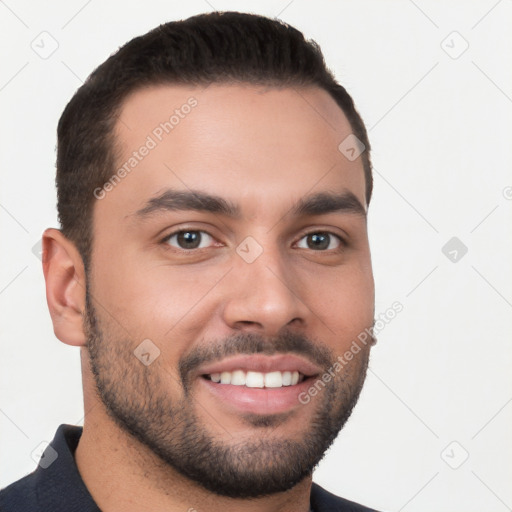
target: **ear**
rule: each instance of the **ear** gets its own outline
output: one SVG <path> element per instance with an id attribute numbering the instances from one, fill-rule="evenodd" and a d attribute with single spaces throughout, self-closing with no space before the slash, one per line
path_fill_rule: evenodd
<path id="1" fill-rule="evenodd" d="M 43 256 L 43 269 L 46 285 L 46 297 L 56 337 L 64 343 L 75 346 L 83 346 L 87 343 L 83 327 L 83 313 L 85 309 L 85 294 L 86 286 L 84 265 L 76 246 L 57 229 L 47 229 L 43 234 L 42 240 Z"/>

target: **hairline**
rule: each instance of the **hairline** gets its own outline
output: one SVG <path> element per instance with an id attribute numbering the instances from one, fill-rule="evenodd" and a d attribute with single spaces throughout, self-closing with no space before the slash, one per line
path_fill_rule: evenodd
<path id="1" fill-rule="evenodd" d="M 331 92 L 320 83 L 314 82 L 300 83 L 291 81 L 288 83 L 284 80 L 279 80 L 270 78 L 268 82 L 264 81 L 237 80 L 233 79 L 206 81 L 196 81 L 156 80 L 152 82 L 138 84 L 126 92 L 118 101 L 113 110 L 113 121 L 107 134 L 108 146 L 108 154 L 113 164 L 110 177 L 114 175 L 120 164 L 126 157 L 122 155 L 124 141 L 120 139 L 118 130 L 121 123 L 122 113 L 129 101 L 140 92 L 163 88 L 174 88 L 192 91 L 197 90 L 205 90 L 211 86 L 252 88 L 257 89 L 262 89 L 262 92 L 277 91 L 289 89 L 294 91 L 319 90 L 325 92 L 333 102 L 335 107 L 343 114 L 351 130 L 355 131 L 353 124 L 344 109 L 340 106 Z M 365 159 L 361 157 L 363 177 L 365 182 L 365 202 L 368 208 L 370 201 L 368 194 L 368 185 L 366 177 L 366 170 Z M 98 199 L 94 199 L 92 213 L 94 213 L 94 205 Z"/>

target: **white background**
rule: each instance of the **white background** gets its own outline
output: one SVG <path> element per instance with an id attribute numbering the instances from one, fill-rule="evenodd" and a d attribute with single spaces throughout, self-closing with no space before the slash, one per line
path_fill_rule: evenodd
<path id="1" fill-rule="evenodd" d="M 377 314 L 399 300 L 405 308 L 379 335 L 365 389 L 351 419 L 316 472 L 316 481 L 331 491 L 384 511 L 504 511 L 512 508 L 512 402 L 511 369 L 512 250 L 511 224 L 512 100 L 512 1 L 489 0 L 460 2 L 412 1 L 241 1 L 227 0 L 108 2 L 78 0 L 46 2 L 0 1 L 0 106 L 1 110 L 0 269 L 1 352 L 0 357 L 0 488 L 35 468 L 31 453 L 42 441 L 50 441 L 59 423 L 81 424 L 83 415 L 78 349 L 62 345 L 54 336 L 46 305 L 40 260 L 31 252 L 45 227 L 57 226 L 54 188 L 56 125 L 64 106 L 89 73 L 124 42 L 164 22 L 215 9 L 254 12 L 281 18 L 320 43 L 329 66 L 353 96 L 369 129 L 375 168 L 375 189 L 369 220 L 377 293 Z M 469 252 L 453 263 L 441 250 L 454 235 L 466 245 Z M 45 36 L 45 49 L 58 42 L 57 50 L 45 60 L 31 48 Z"/>

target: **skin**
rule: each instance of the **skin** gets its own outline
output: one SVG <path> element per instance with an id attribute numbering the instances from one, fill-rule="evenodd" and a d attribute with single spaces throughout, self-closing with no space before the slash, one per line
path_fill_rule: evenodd
<path id="1" fill-rule="evenodd" d="M 193 95 L 199 104 L 155 147 L 120 184 L 95 203 L 93 224 L 94 244 L 88 281 L 96 313 L 109 332 L 130 341 L 125 350 L 132 351 L 142 340 L 150 338 L 160 350 L 157 367 L 169 377 L 165 381 L 170 397 L 183 398 L 177 362 L 195 348 L 240 333 L 254 333 L 270 339 L 285 329 L 306 336 L 335 356 L 343 354 L 362 331 L 374 323 L 374 289 L 365 215 L 344 210 L 320 215 L 292 215 L 294 204 L 312 193 L 351 193 L 365 206 L 365 183 L 361 157 L 351 162 L 340 153 L 338 146 L 352 131 L 344 114 L 326 92 L 317 88 L 296 89 L 214 84 L 204 89 L 162 85 L 135 92 L 125 102 L 116 128 L 120 166 L 144 143 L 148 134 Z M 248 501 L 217 496 L 185 478 L 115 423 L 99 398 L 89 364 L 84 318 L 86 281 L 83 264 L 75 246 L 56 229 L 48 229 L 43 238 L 47 298 L 56 336 L 65 343 L 81 347 L 85 413 L 84 430 L 74 458 L 84 481 L 100 508 L 106 512 L 163 510 L 256 511 L 309 511 L 310 476 L 288 491 Z M 191 406 L 202 426 L 218 440 L 228 444 L 265 435 L 277 439 L 301 440 L 320 401 L 321 392 L 306 407 L 298 403 L 270 431 L 251 425 L 240 411 L 211 397 L 196 380 L 191 383 L 194 400 Z M 135 213 L 167 188 L 185 191 L 192 189 L 217 195 L 239 206 L 240 218 L 200 211 L 167 211 L 142 219 Z M 162 238 L 183 228 L 207 231 L 212 237 L 206 247 L 189 252 Z M 332 237 L 329 251 L 308 249 L 305 235 L 326 231 L 345 238 L 345 246 Z M 358 379 L 370 349 L 368 344 L 357 354 L 342 375 L 352 383 Z M 249 265 L 235 250 L 250 235 L 264 251 Z"/>

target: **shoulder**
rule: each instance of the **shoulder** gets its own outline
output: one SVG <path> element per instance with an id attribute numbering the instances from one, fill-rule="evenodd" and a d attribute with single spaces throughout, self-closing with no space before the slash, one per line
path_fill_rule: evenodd
<path id="1" fill-rule="evenodd" d="M 311 505 L 313 512 L 377 512 L 375 510 L 337 496 L 327 491 L 313 482 L 311 493 Z"/>
<path id="2" fill-rule="evenodd" d="M 74 459 L 74 453 L 79 441 L 82 431 L 81 427 L 69 425 L 61 425 L 58 429 L 52 442 L 48 445 L 43 453 L 35 471 L 17 481 L 0 491 L 0 512 L 100 512 L 82 480 Z"/>
<path id="3" fill-rule="evenodd" d="M 0 490 L 0 510 L 3 512 L 16 512 L 35 511 L 39 510 L 36 493 L 35 479 L 34 472 Z"/>

